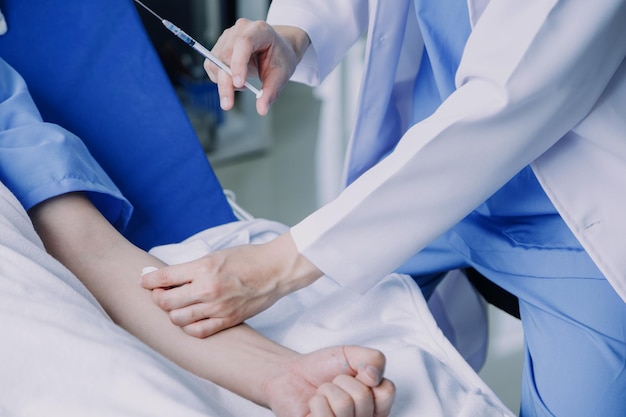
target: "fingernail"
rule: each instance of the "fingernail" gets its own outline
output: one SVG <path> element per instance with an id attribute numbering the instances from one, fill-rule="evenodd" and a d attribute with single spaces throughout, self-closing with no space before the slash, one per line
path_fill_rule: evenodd
<path id="1" fill-rule="evenodd" d="M 379 369 L 371 365 L 368 365 L 365 369 L 365 373 L 377 383 L 377 384 L 380 383 L 382 377 L 381 373 Z"/>
<path id="2" fill-rule="evenodd" d="M 153 266 L 147 266 L 142 269 L 142 276 L 144 275 L 158 270 L 159 269 Z"/>
<path id="3" fill-rule="evenodd" d="M 230 104 L 230 100 L 226 97 L 221 97 L 220 100 L 220 104 L 222 109 L 226 110 L 229 108 Z"/>
<path id="4" fill-rule="evenodd" d="M 243 85 L 242 78 L 243 77 L 236 75 L 238 76 L 234 76 L 233 81 L 235 87 L 241 87 Z"/>

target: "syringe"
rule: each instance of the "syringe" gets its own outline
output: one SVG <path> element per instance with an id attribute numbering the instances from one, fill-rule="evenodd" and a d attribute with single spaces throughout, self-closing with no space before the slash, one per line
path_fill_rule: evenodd
<path id="1" fill-rule="evenodd" d="M 168 20 L 162 18 L 139 0 L 133 0 L 136 2 L 161 21 L 161 22 L 166 28 L 180 39 L 190 46 L 204 57 L 213 63 L 228 74 L 232 76 L 232 72 L 230 68 L 206 48 L 178 27 Z M 255 94 L 256 98 L 260 98 L 264 91 L 258 89 L 247 81 L 245 81 L 244 86 Z"/>

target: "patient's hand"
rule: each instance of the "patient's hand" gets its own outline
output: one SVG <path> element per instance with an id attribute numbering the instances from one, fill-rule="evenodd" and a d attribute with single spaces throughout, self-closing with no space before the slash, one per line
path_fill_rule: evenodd
<path id="1" fill-rule="evenodd" d="M 290 361 L 286 371 L 278 372 L 263 384 L 271 408 L 278 417 L 302 417 L 306 416 L 317 417 L 388 417 L 395 395 L 395 387 L 390 381 L 382 377 L 385 365 L 385 358 L 379 351 L 355 346 L 327 348 L 304 355 L 297 355 Z"/>
<path id="2" fill-rule="evenodd" d="M 194 261 L 179 265 L 164 267 L 141 277 L 141 285 L 145 288 L 153 290 L 153 299 L 158 306 L 169 314 L 171 321 L 192 336 L 203 338 L 238 324 L 268 308 L 284 295 L 308 285 L 321 276 L 321 272 L 305 258 L 299 254 L 289 232 L 264 245 L 248 245 L 231 248 L 213 253 Z"/>

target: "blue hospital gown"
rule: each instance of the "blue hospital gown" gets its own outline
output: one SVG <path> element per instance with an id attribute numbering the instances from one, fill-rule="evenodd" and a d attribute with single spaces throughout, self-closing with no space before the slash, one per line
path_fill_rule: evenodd
<path id="1" fill-rule="evenodd" d="M 43 122 L 39 113 L 31 98 L 24 80 L 13 68 L 0 58 L 0 181 L 15 194 L 19 201 L 27 210 L 46 199 L 66 193 L 81 191 L 86 192 L 90 199 L 109 221 L 119 229 L 123 229 L 132 214 L 132 207 L 108 176 L 93 158 L 80 139 L 60 126 Z"/>

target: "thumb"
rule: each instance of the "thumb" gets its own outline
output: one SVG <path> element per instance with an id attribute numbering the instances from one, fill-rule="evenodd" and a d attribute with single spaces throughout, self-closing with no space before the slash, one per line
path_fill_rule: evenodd
<path id="1" fill-rule="evenodd" d="M 379 385 L 383 379 L 386 362 L 386 358 L 380 351 L 372 349 L 355 346 L 344 346 L 344 353 L 351 369 L 356 372 L 355 378 L 364 384 L 370 387 L 375 387 Z"/>
<path id="2" fill-rule="evenodd" d="M 187 264 L 180 264 L 182 265 L 168 266 L 158 269 L 156 267 L 150 266 L 144 267 L 139 282 L 142 287 L 146 289 L 153 290 L 157 288 L 168 288 L 175 287 L 192 282 L 189 277 L 193 277 L 192 270 Z"/>
<path id="3" fill-rule="evenodd" d="M 257 97 L 256 107 L 259 114 L 263 116 L 267 114 L 271 106 L 278 98 L 289 79 L 283 71 L 275 70 L 262 75 L 262 93 L 260 97 Z"/>

